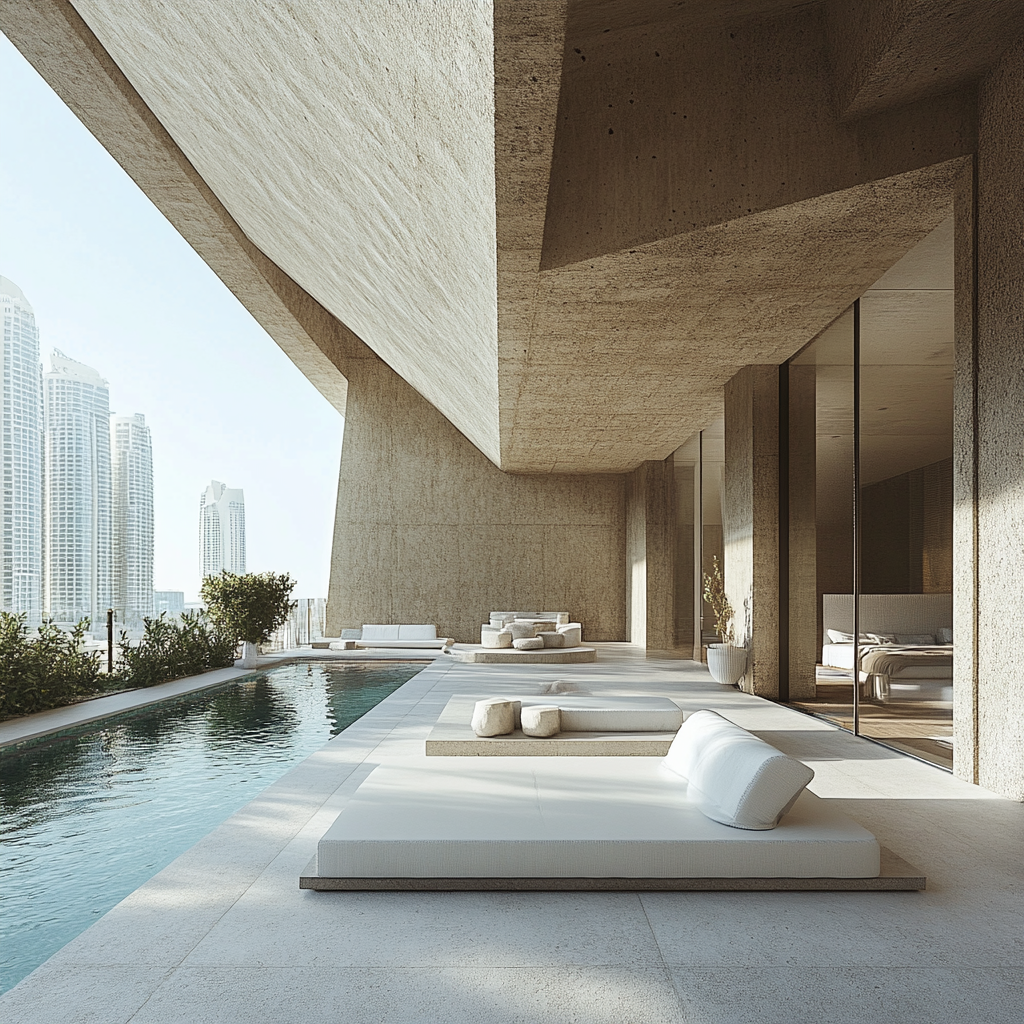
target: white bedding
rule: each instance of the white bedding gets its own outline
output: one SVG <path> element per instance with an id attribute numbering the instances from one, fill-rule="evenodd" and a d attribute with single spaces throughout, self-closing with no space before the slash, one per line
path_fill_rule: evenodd
<path id="1" fill-rule="evenodd" d="M 865 655 L 878 651 L 897 659 L 904 653 L 908 664 L 901 666 L 897 672 L 880 672 L 890 678 L 945 680 L 952 679 L 952 667 L 953 645 L 859 645 L 858 652 L 861 657 L 861 667 L 865 670 L 871 667 L 870 661 L 865 665 Z M 853 671 L 854 644 L 824 644 L 822 652 L 822 666 Z M 926 665 L 910 664 L 912 657 L 925 652 L 936 655 Z"/>
<path id="2" fill-rule="evenodd" d="M 465 758 L 432 758 L 428 768 L 421 759 L 400 760 L 374 769 L 318 844 L 317 873 L 320 877 L 359 878 L 871 878 L 879 875 L 879 846 L 870 833 L 806 790 L 776 828 L 767 832 L 732 828 L 709 819 L 688 800 L 686 782 L 653 758 L 507 758 L 477 759 L 470 769 Z"/>

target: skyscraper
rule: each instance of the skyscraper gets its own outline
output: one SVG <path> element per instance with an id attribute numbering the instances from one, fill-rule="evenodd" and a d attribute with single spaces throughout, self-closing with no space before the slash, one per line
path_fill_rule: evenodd
<path id="1" fill-rule="evenodd" d="M 245 524 L 244 494 L 242 489 L 231 489 L 217 481 L 212 481 L 200 498 L 200 557 L 202 577 L 219 574 L 224 569 L 234 573 L 244 574 L 246 570 Z"/>
<path id="2" fill-rule="evenodd" d="M 26 613 L 31 626 L 39 623 L 42 604 L 42 535 L 41 478 L 42 452 L 42 388 L 38 333 L 33 310 L 19 287 L 5 277 L 0 277 L 0 306 L 3 318 L 2 359 L 2 389 L 0 393 L 0 610 Z"/>
<path id="3" fill-rule="evenodd" d="M 119 621 L 130 627 L 141 625 L 142 619 L 153 614 L 153 537 L 153 480 L 151 438 L 143 414 L 129 416 L 112 416 L 110 423 L 112 466 L 112 518 L 113 524 L 112 603 Z"/>
<path id="4" fill-rule="evenodd" d="M 43 518 L 43 614 L 64 625 L 88 616 L 97 627 L 102 621 L 110 601 L 111 540 L 111 476 L 109 394 L 107 382 L 93 369 L 55 350 L 51 358 L 51 371 L 44 373 Z"/>

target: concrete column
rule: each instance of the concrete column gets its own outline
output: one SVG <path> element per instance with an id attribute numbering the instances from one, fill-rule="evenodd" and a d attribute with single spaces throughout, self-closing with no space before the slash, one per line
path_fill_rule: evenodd
<path id="1" fill-rule="evenodd" d="M 789 513 L 788 534 L 789 557 L 788 648 L 788 695 L 790 699 L 814 698 L 816 690 L 815 670 L 821 643 L 820 602 L 817 597 L 816 478 L 816 366 L 795 364 L 789 367 L 788 452 Z"/>
<path id="2" fill-rule="evenodd" d="M 1024 42 L 1022 38 L 983 81 L 979 90 L 979 142 L 974 196 L 966 180 L 957 195 L 957 258 L 954 471 L 954 629 L 955 633 L 954 770 L 960 776 L 1016 800 L 1024 800 L 1024 645 L 1018 641 L 1024 629 L 1024 514 L 1024 401 L 1024 189 Z"/>
<path id="3" fill-rule="evenodd" d="M 779 583 L 778 459 L 779 451 L 778 366 L 754 365 L 743 368 L 725 386 L 725 486 L 722 504 L 726 591 L 735 611 L 738 642 L 749 648 L 748 670 L 740 685 L 747 692 L 770 698 L 778 697 Z"/>
<path id="4" fill-rule="evenodd" d="M 627 626 L 630 642 L 655 650 L 671 650 L 675 647 L 674 576 L 675 534 L 673 461 L 671 456 L 665 461 L 646 461 L 626 477 L 626 567 Z"/>
<path id="5" fill-rule="evenodd" d="M 464 642 L 479 642 L 480 625 L 492 610 L 567 611 L 583 625 L 584 640 L 625 641 L 625 477 L 621 475 L 513 475 L 502 472 L 393 370 L 364 347 L 361 358 L 347 359 L 348 398 L 341 464 L 328 607 L 328 632 L 372 622 L 436 623 L 440 633 Z"/>

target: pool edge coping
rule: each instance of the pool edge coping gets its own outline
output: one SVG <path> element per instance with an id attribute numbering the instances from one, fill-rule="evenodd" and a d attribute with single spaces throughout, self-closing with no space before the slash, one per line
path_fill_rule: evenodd
<path id="1" fill-rule="evenodd" d="M 132 712 L 208 689 L 226 685 L 274 668 L 301 661 L 345 662 L 364 659 L 338 658 L 334 652 L 303 648 L 295 648 L 287 651 L 261 656 L 255 668 L 227 667 L 145 688 L 138 688 L 95 697 L 73 704 L 46 710 L 0 722 L 0 752 L 31 742 L 58 735 L 110 717 Z M 364 660 L 406 660 L 399 658 L 378 658 Z"/>

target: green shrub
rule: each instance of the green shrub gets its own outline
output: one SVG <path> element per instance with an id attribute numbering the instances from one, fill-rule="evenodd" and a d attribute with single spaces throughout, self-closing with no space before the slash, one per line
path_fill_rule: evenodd
<path id="1" fill-rule="evenodd" d="M 0 611 L 0 717 L 23 715 L 64 705 L 102 690 L 98 654 L 81 652 L 80 648 L 89 624 L 89 619 L 83 619 L 68 633 L 48 621 L 39 626 L 34 636 L 30 636 L 25 621 L 25 616 Z"/>
<path id="2" fill-rule="evenodd" d="M 213 668 L 232 666 L 234 661 L 235 642 L 198 612 L 185 612 L 178 621 L 168 620 L 164 612 L 157 618 L 144 618 L 144 635 L 137 646 L 132 646 L 124 632 L 119 642 L 120 660 L 118 678 L 132 687 L 148 687 L 164 682 L 199 674 Z"/>
<path id="3" fill-rule="evenodd" d="M 205 577 L 200 591 L 210 618 L 224 633 L 235 641 L 262 644 L 268 641 L 272 633 L 284 623 L 295 604 L 288 599 L 297 582 L 287 574 L 266 573 L 238 575 L 225 570 L 219 575 Z"/>

